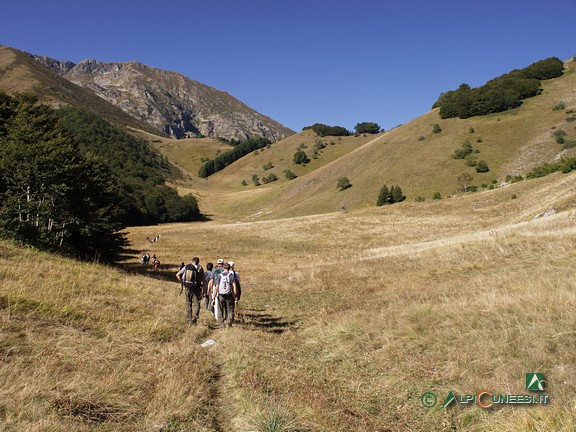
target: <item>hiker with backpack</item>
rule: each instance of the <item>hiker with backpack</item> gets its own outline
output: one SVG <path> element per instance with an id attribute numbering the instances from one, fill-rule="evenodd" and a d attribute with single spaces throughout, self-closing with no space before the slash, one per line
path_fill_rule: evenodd
<path id="1" fill-rule="evenodd" d="M 215 282 L 218 277 L 223 271 L 224 259 L 220 258 L 217 261 L 217 265 L 212 274 L 212 278 L 209 282 L 208 289 L 209 294 L 211 298 L 210 304 L 210 308 L 211 312 L 218 321 L 218 313 L 219 309 L 218 304 L 218 298 L 212 295 L 214 286 L 215 286 Z"/>
<path id="2" fill-rule="evenodd" d="M 203 308 L 210 311 L 211 293 L 210 287 L 211 285 L 210 283 L 213 277 L 213 264 L 214 263 L 210 262 L 206 264 L 206 270 L 204 273 L 203 288 L 202 292 L 203 298 Z"/>
<path id="3" fill-rule="evenodd" d="M 186 265 L 176 273 L 176 277 L 181 283 L 180 296 L 185 289 L 186 293 L 186 303 L 187 321 L 192 324 L 196 324 L 199 316 L 204 277 L 204 271 L 199 262 L 199 257 L 194 257 L 191 263 Z"/>
<path id="4" fill-rule="evenodd" d="M 220 328 L 233 326 L 234 318 L 234 309 L 237 302 L 237 288 L 235 276 L 233 271 L 230 271 L 230 264 L 227 263 L 223 265 L 224 271 L 218 276 L 214 284 L 213 291 L 213 297 L 217 302 L 219 309 L 218 320 Z"/>
<path id="5" fill-rule="evenodd" d="M 241 291 L 240 276 L 238 272 L 236 272 L 234 266 L 235 266 L 235 262 L 231 261 L 228 263 L 230 266 L 230 271 L 234 274 L 235 278 L 236 285 L 237 291 L 236 302 L 237 304 L 240 300 L 241 296 Z"/>

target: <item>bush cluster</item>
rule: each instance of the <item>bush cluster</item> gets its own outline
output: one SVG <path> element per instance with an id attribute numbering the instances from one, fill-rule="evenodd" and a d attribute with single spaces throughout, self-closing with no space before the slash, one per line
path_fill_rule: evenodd
<path id="1" fill-rule="evenodd" d="M 462 84 L 457 90 L 449 91 L 440 95 L 433 108 L 440 107 L 440 117 L 444 119 L 456 117 L 463 118 L 500 112 L 520 106 L 523 99 L 538 95 L 541 91 L 540 81 L 561 76 L 563 72 L 563 62 L 555 56 L 532 64 L 523 69 L 513 71 L 489 81 L 481 87 L 473 88 L 466 84 Z"/>
<path id="2" fill-rule="evenodd" d="M 381 189 L 377 198 L 376 206 L 382 206 L 388 204 L 392 204 L 403 201 L 407 198 L 403 194 L 401 188 L 397 185 L 388 188 L 385 184 Z"/>
<path id="3" fill-rule="evenodd" d="M 380 125 L 376 123 L 372 122 L 364 122 L 356 124 L 355 129 L 355 133 L 358 134 L 365 134 L 363 133 L 372 134 L 376 134 L 380 132 L 381 130 Z"/>
<path id="4" fill-rule="evenodd" d="M 316 123 L 311 126 L 304 127 L 303 130 L 311 130 L 319 136 L 323 137 L 324 136 L 350 136 L 351 132 L 345 128 L 341 126 L 331 126 L 324 124 Z"/>
<path id="5" fill-rule="evenodd" d="M 559 172 L 568 173 L 575 169 L 576 169 L 576 157 L 571 157 L 569 158 L 563 158 L 558 161 L 544 164 L 533 169 L 526 175 L 528 179 L 536 178 L 545 176 L 554 172 Z"/>

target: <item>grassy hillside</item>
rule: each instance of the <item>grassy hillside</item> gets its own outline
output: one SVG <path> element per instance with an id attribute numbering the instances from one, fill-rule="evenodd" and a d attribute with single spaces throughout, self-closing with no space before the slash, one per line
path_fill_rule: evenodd
<path id="1" fill-rule="evenodd" d="M 430 200 L 436 191 L 444 197 L 457 193 L 460 188 L 457 179 L 463 172 L 472 175 L 471 184 L 482 190 L 482 185 L 499 184 L 509 175 L 524 175 L 533 167 L 560 157 L 574 155 L 576 139 L 575 119 L 576 101 L 576 65 L 572 59 L 568 64 L 564 76 L 543 82 L 543 94 L 525 101 L 521 107 L 502 113 L 465 119 L 439 119 L 438 110 L 432 110 L 407 124 L 384 133 L 377 137 L 361 137 L 362 141 L 337 142 L 334 146 L 327 146 L 319 158 L 304 168 L 292 164 L 292 155 L 300 142 L 306 142 L 310 152 L 316 138 L 309 131 L 279 142 L 256 156 L 248 155 L 210 178 L 207 184 L 193 185 L 207 196 L 219 195 L 218 203 L 200 201 L 200 206 L 208 209 L 209 213 L 235 218 L 244 218 L 256 215 L 269 218 L 304 215 L 335 211 L 345 204 L 350 209 L 374 206 L 381 185 L 400 185 L 410 201 L 420 197 Z M 488 164 L 489 172 L 477 173 L 474 167 L 467 167 L 464 160 L 453 159 L 452 155 L 467 139 L 479 153 L 473 154 Z M 255 188 L 250 181 L 253 173 L 261 177 L 272 171 L 282 180 Z M 336 187 L 337 179 L 346 175 L 352 184 L 351 188 L 339 192 Z M 291 181 L 284 180 L 284 168 L 291 168 L 300 177 Z M 566 145 L 558 145 L 554 133 L 560 130 L 566 131 Z M 261 166 L 270 161 L 275 165 L 273 169 L 265 171 Z M 432 127 L 438 123 L 443 131 L 435 135 Z M 561 100 L 566 108 L 558 110 L 553 109 Z M 246 187 L 237 186 L 243 179 L 250 184 Z"/>
<path id="2" fill-rule="evenodd" d="M 188 185 L 197 184 L 194 180 L 198 178 L 198 172 L 204 160 L 213 159 L 219 154 L 230 150 L 232 146 L 221 141 L 211 138 L 195 138 L 173 139 L 166 137 L 159 137 L 137 130 L 132 130 L 136 135 L 145 139 L 155 148 L 166 157 L 171 164 L 178 167 L 185 175 Z"/>
<path id="3" fill-rule="evenodd" d="M 425 203 L 406 202 L 387 207 L 269 221 L 229 224 L 214 223 L 165 225 L 130 229 L 134 250 L 127 253 L 124 270 L 79 263 L 1 244 L 0 277 L 0 383 L 4 396 L 0 404 L 1 430 L 189 431 L 384 431 L 388 430 L 437 431 L 573 431 L 576 426 L 576 373 L 574 242 L 576 234 L 576 174 L 558 174 L 493 190 Z M 222 257 L 235 260 L 242 275 L 243 291 L 238 326 L 218 331 L 211 316 L 203 310 L 198 327 L 185 327 L 183 302 L 173 275 L 180 262 L 198 254 L 202 263 Z M 511 405 L 486 411 L 477 406 L 441 408 L 448 391 L 466 395 L 484 388 L 496 394 L 525 394 L 525 372 L 543 372 L 548 382 L 549 406 L 520 407 Z M 161 272 L 141 271 L 137 257 L 144 248 L 156 252 L 164 264 Z M 419 397 L 430 390 L 439 396 L 438 406 L 424 409 Z M 209 337 L 217 342 L 210 350 L 199 345 Z M 157 243 L 145 244 L 145 236 L 162 235 Z M 552 208 L 558 213 L 548 217 L 534 217 Z"/>

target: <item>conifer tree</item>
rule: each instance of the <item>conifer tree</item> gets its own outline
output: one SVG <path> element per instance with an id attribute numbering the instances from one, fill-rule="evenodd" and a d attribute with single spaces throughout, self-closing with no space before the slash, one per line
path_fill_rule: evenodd
<path id="1" fill-rule="evenodd" d="M 378 206 L 382 206 L 388 203 L 390 193 L 388 188 L 385 184 L 381 189 L 378 196 L 376 205 Z"/>

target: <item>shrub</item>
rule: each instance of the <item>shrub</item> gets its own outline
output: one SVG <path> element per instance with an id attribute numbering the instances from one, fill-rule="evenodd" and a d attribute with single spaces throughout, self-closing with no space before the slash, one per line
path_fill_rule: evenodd
<path id="1" fill-rule="evenodd" d="M 252 177 L 252 182 L 253 182 L 255 186 L 260 186 L 261 184 L 259 180 L 259 177 L 255 174 L 253 174 Z"/>
<path id="2" fill-rule="evenodd" d="M 266 170 L 274 168 L 274 166 L 272 162 L 270 160 L 269 162 L 263 165 L 263 169 Z"/>
<path id="3" fill-rule="evenodd" d="M 363 134 L 367 133 L 370 134 L 374 134 L 379 133 L 381 129 L 379 125 L 377 123 L 371 122 L 364 122 L 356 124 L 355 129 L 356 134 Z"/>
<path id="4" fill-rule="evenodd" d="M 469 155 L 473 153 L 477 153 L 480 151 L 475 150 L 469 140 L 466 140 L 462 145 L 460 149 L 456 149 L 453 154 L 452 157 L 455 159 L 464 159 Z"/>
<path id="5" fill-rule="evenodd" d="M 423 202 L 425 201 L 425 197 L 421 196 L 417 196 L 414 200 L 416 202 Z"/>
<path id="6" fill-rule="evenodd" d="M 293 162 L 296 164 L 302 164 L 304 165 L 311 161 L 303 150 L 299 150 L 294 154 L 293 158 Z"/>
<path id="7" fill-rule="evenodd" d="M 465 157 L 465 162 L 466 166 L 473 167 L 477 165 L 477 157 L 474 155 L 470 154 Z"/>
<path id="8" fill-rule="evenodd" d="M 314 150 L 316 151 L 320 151 L 326 147 L 326 145 L 322 140 L 318 139 L 315 142 L 314 146 Z"/>
<path id="9" fill-rule="evenodd" d="M 433 200 L 438 200 L 442 199 L 441 194 L 440 192 L 435 192 L 432 197 Z"/>
<path id="10" fill-rule="evenodd" d="M 505 180 L 503 181 L 510 183 L 515 183 L 524 180 L 524 177 L 520 175 L 506 175 Z"/>
<path id="11" fill-rule="evenodd" d="M 278 178 L 274 173 L 270 173 L 269 175 L 262 178 L 262 181 L 264 184 L 272 182 L 278 180 Z"/>
<path id="12" fill-rule="evenodd" d="M 489 168 L 487 164 L 484 160 L 480 160 L 476 165 L 476 172 L 480 173 L 484 173 L 489 171 Z"/>
<path id="13" fill-rule="evenodd" d="M 389 190 L 388 188 L 385 184 L 381 189 L 377 198 L 377 202 L 376 205 L 379 206 L 385 205 L 388 202 L 389 198 Z"/>
<path id="14" fill-rule="evenodd" d="M 557 144 L 564 144 L 565 142 L 566 133 L 564 130 L 560 129 L 553 132 L 553 135 L 555 136 Z"/>
<path id="15" fill-rule="evenodd" d="M 297 178 L 297 175 L 292 171 L 288 169 L 285 169 L 284 171 L 285 177 L 289 180 L 291 180 Z"/>
<path id="16" fill-rule="evenodd" d="M 400 186 L 395 185 L 397 186 L 392 186 L 390 190 L 390 199 L 391 203 L 395 203 L 403 201 L 407 198 L 404 196 L 400 187 Z"/>
<path id="17" fill-rule="evenodd" d="M 246 180 L 244 178 L 241 183 L 242 186 L 247 186 L 248 184 Z"/>
<path id="18" fill-rule="evenodd" d="M 337 182 L 337 188 L 341 191 L 346 189 L 352 186 L 348 178 L 346 177 L 340 177 Z"/>
<path id="19" fill-rule="evenodd" d="M 559 101 L 555 106 L 554 104 L 553 110 L 555 111 L 564 110 L 565 108 L 565 103 L 563 101 Z"/>
<path id="20" fill-rule="evenodd" d="M 433 133 L 436 134 L 440 133 L 442 130 L 439 124 L 434 124 L 433 129 Z"/>

